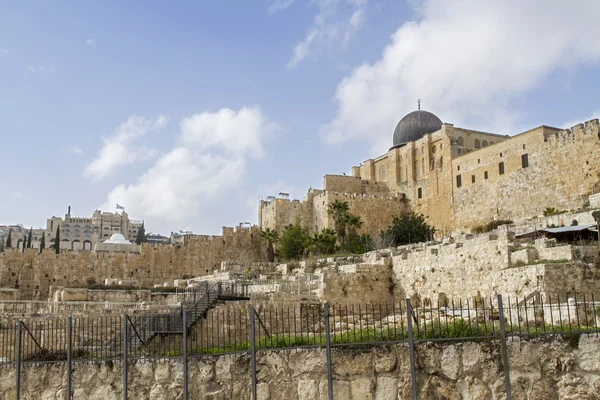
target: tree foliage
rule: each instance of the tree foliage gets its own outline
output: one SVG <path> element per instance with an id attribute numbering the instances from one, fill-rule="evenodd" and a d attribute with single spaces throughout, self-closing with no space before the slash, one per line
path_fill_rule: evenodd
<path id="1" fill-rule="evenodd" d="M 55 253 L 58 254 L 60 253 L 60 227 L 61 226 L 57 227 L 56 234 L 54 242 L 54 245 Z"/>
<path id="2" fill-rule="evenodd" d="M 44 248 L 45 250 L 45 233 L 42 233 L 42 235 L 40 245 L 40 254 Z"/>
<path id="3" fill-rule="evenodd" d="M 592 212 L 592 216 L 597 223 L 600 223 L 600 209 L 599 209 Z"/>
<path id="4" fill-rule="evenodd" d="M 0 253 L 3 253 L 5 250 L 5 244 L 4 239 L 0 238 Z"/>
<path id="5" fill-rule="evenodd" d="M 270 228 L 266 228 L 265 230 L 262 230 L 260 235 L 263 242 L 266 243 L 266 248 L 267 258 L 269 262 L 274 262 L 275 258 L 274 244 L 279 241 L 279 236 L 278 232 Z"/>
<path id="6" fill-rule="evenodd" d="M 9 228 L 9 232 L 6 242 L 6 248 L 10 248 L 12 245 L 12 238 L 11 236 L 12 232 Z"/>
<path id="7" fill-rule="evenodd" d="M 406 212 L 397 217 L 394 218 L 392 224 L 384 234 L 391 236 L 393 239 L 393 244 L 396 246 L 412 243 L 424 242 L 432 239 L 436 229 L 426 223 L 424 215 L 413 212 Z"/>
<path id="8" fill-rule="evenodd" d="M 27 239 L 27 248 L 31 248 L 32 238 L 32 228 L 31 226 Z"/>
<path id="9" fill-rule="evenodd" d="M 327 255 L 334 254 L 336 249 L 336 245 L 337 239 L 336 233 L 333 229 L 325 228 L 319 233 L 315 232 L 311 238 L 310 236 L 309 250 L 311 255 Z"/>
<path id="10" fill-rule="evenodd" d="M 139 229 L 138 230 L 135 242 L 137 245 L 141 245 L 143 243 L 147 241 L 145 232 L 144 221 L 143 221 Z"/>
<path id="11" fill-rule="evenodd" d="M 332 202 L 328 204 L 327 213 L 333 218 L 334 222 L 334 228 L 342 244 L 344 243 L 349 210 L 349 205 L 347 201 L 341 201 L 336 199 Z"/>
<path id="12" fill-rule="evenodd" d="M 279 258 L 288 260 L 289 259 L 295 259 L 297 260 L 305 256 L 307 248 L 310 242 L 310 236 L 308 230 L 300 225 L 298 219 L 296 222 L 285 227 L 280 237 L 277 253 Z"/>

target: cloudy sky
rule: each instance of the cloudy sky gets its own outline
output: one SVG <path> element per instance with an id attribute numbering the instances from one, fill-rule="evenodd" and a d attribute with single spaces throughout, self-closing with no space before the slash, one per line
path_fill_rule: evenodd
<path id="1" fill-rule="evenodd" d="M 422 99 L 422 107 L 458 126 L 512 135 L 541 124 L 560 127 L 600 116 L 600 0 L 489 0 L 290 0 L 141 2 L 101 1 L 94 2 L 29 0 L 16 2 L 0 1 L 0 224 L 20 223 L 39 228 L 51 215 L 63 215 L 70 204 L 74 216 L 90 216 L 95 208 L 114 212 L 116 203 L 125 206 L 131 218 L 146 220 L 147 231 L 166 234 L 182 229 L 218 235 L 222 227 L 255 221 L 258 197 L 287 192 L 300 199 L 309 187 L 320 187 L 324 173 L 349 173 L 351 166 L 382 153 L 390 146 L 395 124 Z"/>

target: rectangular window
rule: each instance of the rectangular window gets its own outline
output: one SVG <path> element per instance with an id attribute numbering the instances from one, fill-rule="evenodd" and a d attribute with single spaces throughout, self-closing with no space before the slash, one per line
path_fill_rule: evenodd
<path id="1" fill-rule="evenodd" d="M 457 188 L 460 188 L 462 186 L 461 175 L 457 175 L 456 178 L 456 182 Z"/>
<path id="2" fill-rule="evenodd" d="M 528 166 L 528 154 L 524 154 L 521 156 L 522 160 L 522 168 L 527 168 Z"/>
<path id="3" fill-rule="evenodd" d="M 472 175 L 472 183 L 475 183 L 475 175 Z"/>
<path id="4" fill-rule="evenodd" d="M 499 174 L 502 175 L 503 175 L 505 171 L 504 168 L 504 162 L 500 162 L 499 165 Z"/>
<path id="5" fill-rule="evenodd" d="M 488 173 L 486 170 L 484 173 L 484 179 L 486 179 L 487 181 L 488 177 Z"/>
<path id="6" fill-rule="evenodd" d="M 422 197 L 422 188 L 418 188 L 418 198 L 421 199 Z"/>

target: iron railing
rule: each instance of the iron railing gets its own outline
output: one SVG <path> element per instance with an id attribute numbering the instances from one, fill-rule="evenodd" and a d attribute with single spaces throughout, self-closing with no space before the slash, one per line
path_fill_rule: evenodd
<path id="1" fill-rule="evenodd" d="M 21 368 L 21 364 L 44 363 L 75 363 L 117 360 L 124 362 L 136 359 L 154 360 L 181 359 L 187 366 L 187 360 L 198 356 L 247 352 L 254 358 L 262 349 L 323 347 L 327 349 L 329 364 L 333 347 L 364 346 L 398 343 L 407 343 L 413 355 L 416 342 L 489 340 L 500 342 L 508 393 L 510 388 L 506 342 L 507 336 L 534 337 L 550 335 L 600 334 L 600 304 L 593 295 L 566 297 L 537 294 L 520 298 L 510 297 L 477 298 L 436 302 L 408 300 L 401 302 L 346 305 L 332 305 L 317 303 L 300 303 L 287 307 L 268 306 L 248 307 L 247 303 L 230 303 L 215 307 L 217 303 L 226 300 L 246 299 L 246 289 L 231 283 L 216 283 L 189 294 L 176 313 L 76 318 L 56 318 L 0 322 L 0 366 Z M 411 361 L 412 374 L 416 367 Z"/>

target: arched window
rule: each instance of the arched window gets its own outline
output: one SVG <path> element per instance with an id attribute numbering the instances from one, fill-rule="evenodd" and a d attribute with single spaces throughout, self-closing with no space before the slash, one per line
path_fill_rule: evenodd
<path id="1" fill-rule="evenodd" d="M 491 143 L 490 141 L 490 145 L 493 145 L 494 144 L 493 140 Z"/>
<path id="2" fill-rule="evenodd" d="M 463 146 L 464 144 L 463 138 L 460 135 L 457 139 L 457 143 L 459 146 Z"/>
<path id="3" fill-rule="evenodd" d="M 475 148 L 480 148 L 481 146 L 481 144 L 479 139 L 475 139 Z"/>
<path id="4" fill-rule="evenodd" d="M 421 167 L 422 167 L 421 169 L 424 176 L 425 174 L 425 161 L 424 157 L 421 161 Z"/>
<path id="5" fill-rule="evenodd" d="M 432 153 L 434 153 L 435 154 L 437 150 L 436 146 L 434 144 L 432 147 Z"/>
<path id="6" fill-rule="evenodd" d="M 482 145 L 484 147 L 488 146 L 488 142 L 485 140 L 483 140 Z"/>
<path id="7" fill-rule="evenodd" d="M 381 166 L 379 170 L 379 180 L 381 181 L 385 181 L 386 179 L 386 173 L 385 166 Z"/>
<path id="8" fill-rule="evenodd" d="M 442 168 L 443 166 L 443 157 L 441 156 L 439 160 L 439 167 Z"/>

